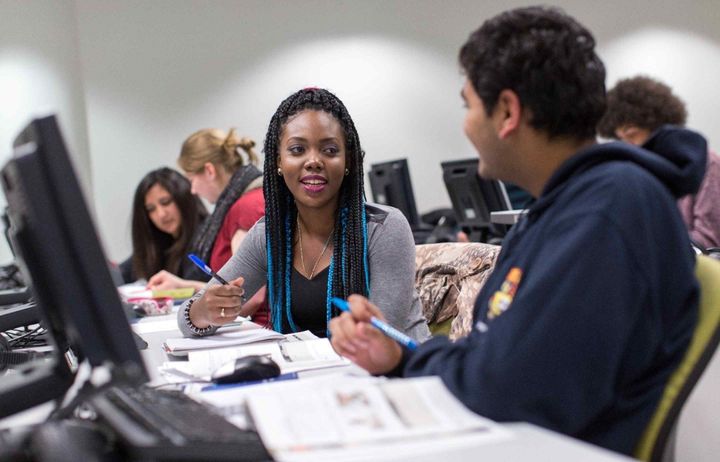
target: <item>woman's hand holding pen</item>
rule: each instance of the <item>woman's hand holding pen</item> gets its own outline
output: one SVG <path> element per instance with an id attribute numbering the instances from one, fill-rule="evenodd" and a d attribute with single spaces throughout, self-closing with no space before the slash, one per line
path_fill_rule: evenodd
<path id="1" fill-rule="evenodd" d="M 212 285 L 206 289 L 205 293 L 191 305 L 189 316 L 193 324 L 199 328 L 203 328 L 210 325 L 219 326 L 233 322 L 238 315 L 246 315 L 252 313 L 243 313 L 244 291 L 243 287 L 244 279 L 240 277 L 231 281 L 226 285 L 222 284 Z"/>
<path id="2" fill-rule="evenodd" d="M 339 354 L 349 359 L 373 374 L 382 374 L 392 371 L 399 363 L 402 357 L 402 350 L 398 343 L 385 335 L 369 323 L 372 316 L 384 320 L 382 312 L 366 298 L 359 295 L 351 295 L 347 301 L 349 303 L 351 312 L 345 312 L 331 320 L 329 325 L 331 333 L 331 344 Z"/>

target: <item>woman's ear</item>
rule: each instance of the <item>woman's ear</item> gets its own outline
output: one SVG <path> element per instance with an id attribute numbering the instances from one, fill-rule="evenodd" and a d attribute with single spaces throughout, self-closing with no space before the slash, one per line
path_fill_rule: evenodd
<path id="1" fill-rule="evenodd" d="M 215 179 L 216 175 L 217 175 L 217 171 L 214 165 L 210 162 L 206 162 L 203 167 L 204 174 L 211 180 Z"/>
<path id="2" fill-rule="evenodd" d="M 503 139 L 510 135 L 519 127 L 522 114 L 522 109 L 518 95 L 512 90 L 506 89 L 501 91 L 498 97 L 498 101 L 496 105 L 494 117 L 497 117 L 498 125 L 498 137 Z"/>

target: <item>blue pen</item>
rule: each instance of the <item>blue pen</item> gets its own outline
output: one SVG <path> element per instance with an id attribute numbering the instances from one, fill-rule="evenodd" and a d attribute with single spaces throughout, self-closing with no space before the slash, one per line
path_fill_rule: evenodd
<path id="1" fill-rule="evenodd" d="M 292 372 L 290 373 L 281 374 L 276 377 L 260 380 L 242 382 L 219 384 L 212 384 L 201 388 L 200 392 L 223 390 L 245 386 L 254 385 L 271 382 L 289 380 L 297 379 L 299 377 L 297 372 Z"/>
<path id="2" fill-rule="evenodd" d="M 225 285 L 229 285 L 229 283 L 212 270 L 209 266 L 198 257 L 193 254 L 188 254 L 188 258 L 197 266 L 204 272 L 208 275 L 214 278 L 222 284 Z"/>
<path id="3" fill-rule="evenodd" d="M 388 324 L 373 316 L 370 322 L 371 324 L 382 332 L 387 336 L 396 341 L 410 350 L 416 350 L 418 346 L 417 342 L 408 336 L 397 330 Z M 350 312 L 350 310 L 348 302 L 339 298 L 334 297 L 329 300 L 342 311 Z"/>

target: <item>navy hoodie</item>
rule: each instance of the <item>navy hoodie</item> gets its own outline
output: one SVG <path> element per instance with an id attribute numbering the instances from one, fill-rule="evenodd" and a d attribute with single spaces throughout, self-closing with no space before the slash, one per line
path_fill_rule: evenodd
<path id="1" fill-rule="evenodd" d="M 656 152 L 618 142 L 594 145 L 573 155 L 552 175 L 536 203 L 505 238 L 495 269 L 478 296 L 474 310 L 474 327 L 469 336 L 451 344 L 444 336 L 429 340 L 413 353 L 406 353 L 403 376 L 436 375 L 472 411 L 498 421 L 526 421 L 630 455 L 661 397 L 664 385 L 687 348 L 697 316 L 699 290 L 694 274 L 694 254 L 674 199 L 697 190 L 705 170 L 706 140 L 689 130 L 664 127 L 644 146 Z"/>

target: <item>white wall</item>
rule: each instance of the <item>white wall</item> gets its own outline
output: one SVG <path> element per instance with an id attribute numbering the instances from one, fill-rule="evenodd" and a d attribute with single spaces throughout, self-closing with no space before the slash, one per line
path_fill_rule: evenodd
<path id="1" fill-rule="evenodd" d="M 205 127 L 234 128 L 262 143 L 269 118 L 283 98 L 301 86 L 314 85 L 330 88 L 346 103 L 357 125 L 369 163 L 408 156 L 419 211 L 450 205 L 438 168 L 441 161 L 475 156 L 461 132 L 462 108 L 458 94 L 462 80 L 456 61 L 458 47 L 483 19 L 520 2 L 435 1 L 355 2 L 323 1 L 286 2 L 272 1 L 218 1 L 210 2 L 77 0 L 80 47 L 83 65 L 95 199 L 100 227 L 111 257 L 119 260 L 129 253 L 130 200 L 135 186 L 145 172 L 160 165 L 174 166 L 182 140 L 193 131 Z M 711 115 L 718 97 L 714 85 L 718 68 L 718 34 L 711 1 L 679 6 L 672 2 L 634 2 L 632 7 L 618 0 L 596 5 L 578 1 L 558 2 L 595 32 L 608 69 L 608 83 L 641 71 L 667 80 L 689 104 L 690 124 L 701 130 L 718 146 L 717 120 Z"/>
<path id="2" fill-rule="evenodd" d="M 75 165 L 87 192 L 90 188 L 90 160 L 88 154 L 84 99 L 78 50 L 74 4 L 71 0 L 40 1 L 0 0 L 0 165 L 5 163 L 12 151 L 12 142 L 24 125 L 34 116 L 57 113 L 66 143 L 74 154 Z M 0 238 L 0 264 L 13 260 L 4 238 Z M 0 193 L 0 206 L 4 207 L 6 201 Z"/>
<path id="3" fill-rule="evenodd" d="M 146 171 L 161 165 L 174 165 L 181 141 L 198 127 L 234 127 L 261 143 L 270 116 L 281 99 L 303 85 L 330 87 L 346 102 L 358 127 L 369 163 L 408 156 L 420 212 L 450 204 L 440 178 L 439 161 L 475 156 L 460 130 L 462 111 L 458 93 L 461 79 L 456 63 L 457 48 L 482 19 L 520 2 L 431 1 L 361 2 L 313 1 L 298 2 L 260 1 L 155 1 L 115 2 L 88 0 L 46 2 L 42 1 L 0 0 L 0 156 L 7 155 L 12 138 L 31 115 L 53 111 L 60 113 L 60 121 L 86 188 L 94 180 L 92 195 L 100 229 L 111 257 L 118 260 L 129 253 L 130 198 L 137 181 Z M 608 70 L 608 85 L 629 74 L 644 73 L 666 80 L 689 105 L 689 125 L 706 134 L 712 147 L 720 145 L 715 109 L 720 97 L 714 86 L 720 73 L 720 41 L 712 0 L 679 5 L 674 2 L 606 2 L 601 5 L 566 0 L 560 4 L 594 30 Z M 0 241 L 0 263 L 9 257 L 5 244 Z M 89 154 L 84 111 L 88 112 Z"/>
<path id="4" fill-rule="evenodd" d="M 716 90 L 720 76 L 720 44 L 717 36 L 713 38 L 670 27 L 644 26 L 632 32 L 612 40 L 601 49 L 608 68 L 608 78 L 609 88 L 622 78 L 639 74 L 647 75 L 661 80 L 672 87 L 674 92 L 686 103 L 688 111 L 687 125 L 701 132 L 715 150 L 720 149 L 720 125 L 717 118 L 717 109 L 720 105 L 720 92 Z"/>
<path id="5" fill-rule="evenodd" d="M 439 160 L 472 156 L 473 152 L 461 134 L 461 103 L 458 95 L 461 79 L 455 62 L 457 45 L 468 31 L 459 29 L 448 37 L 441 30 L 453 30 L 450 26 L 429 27 L 432 15 L 447 16 L 437 5 L 426 11 L 399 3 L 387 7 L 377 2 L 282 2 L 237 2 L 215 2 L 191 7 L 189 3 L 163 2 L 118 4 L 79 0 L 80 41 L 84 63 L 93 172 L 101 229 L 108 239 L 112 257 L 123 258 L 129 250 L 130 195 L 142 174 L 161 164 L 174 165 L 183 139 L 199 128 L 214 126 L 226 129 L 232 126 L 261 144 L 271 116 L 282 99 L 300 87 L 312 85 L 330 88 L 346 103 L 356 123 L 367 155 L 367 163 L 408 156 L 421 210 L 450 204 L 440 178 Z"/>

